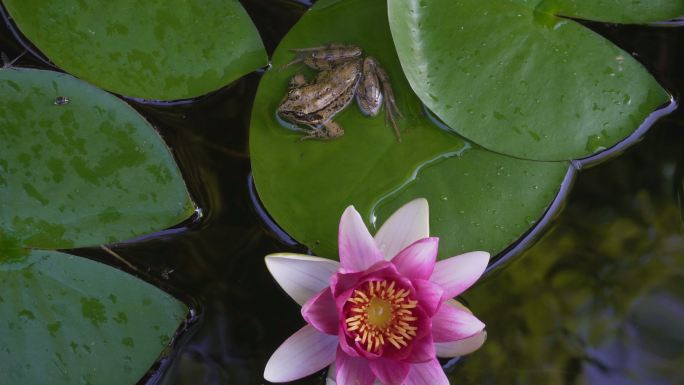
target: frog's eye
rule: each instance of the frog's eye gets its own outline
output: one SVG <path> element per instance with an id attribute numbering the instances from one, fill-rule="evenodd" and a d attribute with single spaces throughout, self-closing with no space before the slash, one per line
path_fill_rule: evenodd
<path id="1" fill-rule="evenodd" d="M 298 89 L 294 89 L 290 91 L 288 95 L 288 98 L 292 100 L 298 100 L 301 96 L 301 90 Z"/>

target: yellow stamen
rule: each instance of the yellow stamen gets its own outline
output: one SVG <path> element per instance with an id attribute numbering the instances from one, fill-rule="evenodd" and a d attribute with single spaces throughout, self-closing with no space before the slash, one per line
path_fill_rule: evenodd
<path id="1" fill-rule="evenodd" d="M 359 287 L 353 291 L 353 296 L 347 300 L 348 304 L 345 311 L 348 316 L 345 320 L 347 330 L 359 345 L 369 352 L 378 352 L 388 343 L 397 349 L 403 349 L 417 334 L 418 327 L 413 324 L 418 319 L 411 310 L 417 307 L 418 302 L 409 297 L 412 292 L 405 288 L 397 288 L 397 282 L 392 280 L 369 281 L 365 287 Z"/>

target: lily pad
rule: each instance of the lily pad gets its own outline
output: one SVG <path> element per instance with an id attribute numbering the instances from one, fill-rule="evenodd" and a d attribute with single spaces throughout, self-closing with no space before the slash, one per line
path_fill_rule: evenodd
<path id="1" fill-rule="evenodd" d="M 451 237 L 454 231 L 479 223 L 478 230 L 483 234 L 497 234 L 476 245 L 481 249 L 496 253 L 523 234 L 531 225 L 530 221 L 539 218 L 555 195 L 568 166 L 567 162 L 551 163 L 529 162 L 491 153 L 472 146 L 453 133 L 441 129 L 427 118 L 404 76 L 394 49 L 387 21 L 387 10 L 385 1 L 345 0 L 318 1 L 300 20 L 282 41 L 273 56 L 274 70 L 267 72 L 260 83 L 253 109 L 250 131 L 250 147 L 255 184 L 263 204 L 279 225 L 297 240 L 312 248 L 317 255 L 337 259 L 337 228 L 340 216 L 346 206 L 353 203 L 371 227 L 380 225 L 388 212 L 395 210 L 417 191 L 427 198 L 433 208 L 431 222 L 435 236 Z M 276 120 L 275 111 L 287 88 L 289 78 L 299 69 L 279 69 L 293 58 L 290 49 L 318 46 L 330 42 L 353 43 L 363 48 L 366 55 L 373 55 L 389 73 L 403 118 L 398 120 L 403 140 L 399 142 L 382 116 L 371 118 L 363 116 L 353 104 L 334 119 L 346 129 L 344 137 L 329 141 L 300 141 L 301 134 L 286 128 Z M 453 241 L 441 248 L 441 257 L 454 255 L 473 243 Z M 492 197 L 509 198 L 508 205 L 495 212 L 486 207 Z M 436 182 L 434 174 L 447 175 L 446 179 Z M 491 194 L 480 194 L 481 189 L 493 188 Z M 436 215 L 436 208 L 445 209 L 444 215 Z M 461 210 L 467 211 L 468 215 L 458 215 Z M 376 207 L 379 220 L 374 216 Z"/>
<path id="2" fill-rule="evenodd" d="M 477 0 L 432 0 L 428 1 L 389 1 L 389 17 L 392 34 L 403 69 L 413 89 L 422 101 L 453 130 L 480 145 L 493 151 L 521 158 L 540 160 L 559 160 L 583 158 L 612 146 L 628 136 L 657 108 L 671 98 L 647 71 L 630 55 L 595 33 L 572 20 L 557 17 L 533 1 L 507 0 L 485 2 Z M 603 5 L 580 7 L 589 16 L 590 11 L 607 12 Z M 619 3 L 621 8 L 630 8 L 630 1 L 604 1 L 599 4 Z M 558 1 L 559 4 L 590 4 L 586 2 Z M 643 1 L 642 8 L 655 9 Z M 655 13 L 647 12 L 644 21 Z"/>
<path id="3" fill-rule="evenodd" d="M 679 17 L 684 16 L 684 0 L 655 0 L 641 1 L 619 0 L 542 0 L 538 9 L 557 15 L 581 19 L 618 23 L 630 23 L 639 24 L 665 21 Z"/>
<path id="4" fill-rule="evenodd" d="M 146 373 L 173 336 L 178 325 L 185 317 L 188 308 L 169 295 L 139 279 L 108 266 L 82 258 L 54 251 L 32 251 L 27 260 L 20 264 L 0 264 L 0 370 L 5 384 L 134 384 Z"/>
<path id="5" fill-rule="evenodd" d="M 132 108 L 117 98 L 71 76 L 50 71 L 23 69 L 0 69 L 0 207 L 0 239 L 9 239 L 25 248 L 67 248 L 96 245 L 128 239 L 175 225 L 191 215 L 194 207 L 173 157 L 158 133 Z M 0 246 L 12 242 L 0 240 Z"/>
<path id="6" fill-rule="evenodd" d="M 183 0 L 150 0 L 146 1 L 126 0 L 117 1 L 97 0 L 87 2 L 79 0 L 50 1 L 46 0 L 4 0 L 4 4 L 22 33 L 56 65 L 68 72 L 112 92 L 132 97 L 159 100 L 172 100 L 196 97 L 217 89 L 262 66 L 267 65 L 267 56 L 257 30 L 238 0 L 187 1 Z"/>
<path id="7" fill-rule="evenodd" d="M 379 203 L 374 213 L 381 224 L 402 204 L 419 197 L 430 197 L 430 232 L 440 237 L 440 257 L 444 258 L 474 250 L 486 250 L 495 255 L 514 242 L 535 225 L 556 195 L 569 167 L 568 162 L 542 162 L 516 159 L 504 156 L 479 148 L 472 148 L 465 151 L 459 156 L 446 159 L 437 165 L 422 170 L 415 179 L 396 194 Z"/>

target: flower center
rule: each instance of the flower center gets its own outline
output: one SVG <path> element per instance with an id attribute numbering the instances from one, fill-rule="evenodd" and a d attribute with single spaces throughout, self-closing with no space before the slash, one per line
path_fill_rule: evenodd
<path id="1" fill-rule="evenodd" d="M 355 289 L 353 294 L 348 300 L 351 304 L 346 311 L 347 317 L 345 321 L 348 332 L 369 352 L 376 352 L 383 346 L 388 343 L 399 349 L 407 345 L 407 341 L 412 340 L 416 335 L 417 328 L 414 322 L 418 319 L 412 313 L 418 302 L 409 298 L 410 291 L 404 288 L 396 290 L 396 281 L 369 281 L 366 286 Z"/>

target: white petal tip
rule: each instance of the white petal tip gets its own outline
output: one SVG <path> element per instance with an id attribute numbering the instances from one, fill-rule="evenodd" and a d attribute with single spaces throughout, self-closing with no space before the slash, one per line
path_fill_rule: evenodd
<path id="1" fill-rule="evenodd" d="M 338 337 L 322 334 L 308 324 L 288 338 L 272 355 L 266 365 L 263 375 L 267 381 L 278 383 L 294 381 L 312 374 L 324 368 L 334 361 L 336 349 L 338 344 Z"/>
<path id="2" fill-rule="evenodd" d="M 482 330 L 482 331 L 470 337 L 459 341 L 442 343 L 435 343 L 436 355 L 440 357 L 449 358 L 466 355 L 474 352 L 483 346 L 487 338 L 487 334 L 486 330 Z"/>
<path id="3" fill-rule="evenodd" d="M 360 216 L 360 215 L 353 205 L 348 205 L 350 206 L 347 206 L 342 215 L 342 217 L 355 214 Z"/>
<path id="4" fill-rule="evenodd" d="M 395 256 L 401 250 L 418 240 L 429 237 L 429 212 L 428 201 L 424 198 L 419 198 L 406 203 L 397 210 L 385 221 L 376 234 L 375 239 L 385 258 L 388 260 Z"/>
<path id="5" fill-rule="evenodd" d="M 305 303 L 309 298 L 329 285 L 329 279 L 339 268 L 338 262 L 327 259 L 300 254 L 288 253 L 278 253 L 265 256 L 265 263 L 267 268 L 271 274 L 279 284 L 295 301 L 301 305 Z"/>
<path id="6" fill-rule="evenodd" d="M 475 258 L 485 260 L 488 262 L 491 257 L 490 253 L 485 251 L 473 251 L 463 254 Z"/>
<path id="7" fill-rule="evenodd" d="M 423 208 L 428 209 L 429 205 L 427 199 L 423 198 L 417 198 L 413 200 L 404 205 L 404 207 L 409 206 L 415 206 Z"/>
<path id="8" fill-rule="evenodd" d="M 277 369 L 273 362 L 273 356 L 267 363 L 263 375 L 264 379 L 269 382 L 276 383 L 287 382 L 289 379 L 284 379 L 280 377 Z"/>
<path id="9" fill-rule="evenodd" d="M 473 251 L 462 254 L 458 255 L 461 264 L 466 264 L 480 267 L 478 269 L 484 270 L 488 264 L 491 257 L 490 253 L 483 251 Z"/>

